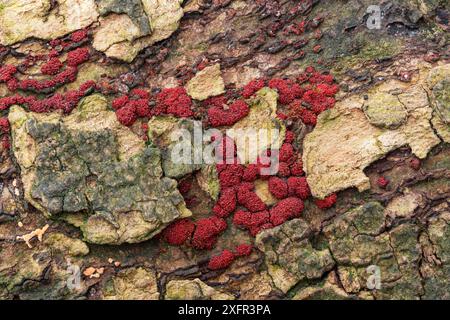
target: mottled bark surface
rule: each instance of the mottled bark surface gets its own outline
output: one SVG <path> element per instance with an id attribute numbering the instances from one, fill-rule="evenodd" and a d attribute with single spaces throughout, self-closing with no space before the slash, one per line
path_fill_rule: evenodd
<path id="1" fill-rule="evenodd" d="M 450 189 L 449 10 L 447 1 L 431 0 L 380 1 L 382 13 L 380 28 L 369 30 L 367 8 L 378 1 L 191 0 L 183 1 L 85 1 L 84 8 L 75 8 L 76 1 L 47 1 L 9 0 L 0 5 L 0 66 L 17 65 L 16 80 L 32 79 L 42 81 L 51 77 L 40 72 L 50 48 L 57 50 L 60 60 L 66 63 L 67 53 L 78 47 L 89 48 L 89 59 L 77 67 L 76 79 L 41 90 L 13 88 L 5 81 L 0 81 L 0 98 L 22 95 L 42 99 L 76 90 L 88 80 L 95 80 L 97 93 L 87 90 L 71 115 L 58 111 L 38 115 L 26 106 L 0 106 L 0 118 L 7 119 L 11 128 L 1 132 L 0 157 L 0 299 L 450 299 Z M 319 114 L 315 127 L 293 118 L 279 119 L 276 114 L 289 113 L 289 106 L 274 100 L 272 90 L 262 89 L 249 103 L 252 111 L 235 125 L 274 126 L 295 133 L 292 144 L 301 156 L 312 195 L 305 200 L 301 216 L 259 232 L 256 237 L 232 223 L 232 215 L 226 219 L 228 226 L 209 250 L 200 250 L 189 242 L 177 246 L 168 244 L 161 230 L 177 218 L 186 217 L 195 221 L 212 216 L 220 189 L 216 171 L 210 165 L 176 167 L 167 159 L 171 146 L 167 137 L 175 127 L 192 128 L 194 121 L 167 117 L 141 117 L 127 128 L 116 121 L 112 100 L 139 87 L 156 96 L 163 88 L 185 86 L 193 101 L 191 118 L 208 125 L 208 107 L 201 101 L 225 92 L 230 101 L 240 98 L 240 89 L 256 78 L 297 78 L 309 66 L 333 75 L 340 88 L 334 107 Z M 216 270 L 207 265 L 212 257 L 241 244 L 253 245 L 251 254 L 236 258 L 228 268 Z M 255 192 L 269 208 L 277 202 L 263 181 L 257 182 Z M 336 192 L 337 204 L 322 210 L 314 202 Z M 72 289 L 73 273 L 79 266 L 81 273 L 79 287 Z M 73 42 L 73 31 L 88 30 L 86 38 Z M 304 20 L 310 22 L 304 33 L 295 28 Z M 15 18 L 32 25 L 27 29 L 13 23 Z M 372 286 L 376 274 L 382 280 L 378 289 Z M 83 106 L 96 99 L 103 101 L 83 110 Z M 84 18 L 72 21 L 73 11 Z M 192 186 L 186 193 L 183 187 L 187 182 Z M 51 40 L 59 39 L 61 43 L 49 45 Z"/>

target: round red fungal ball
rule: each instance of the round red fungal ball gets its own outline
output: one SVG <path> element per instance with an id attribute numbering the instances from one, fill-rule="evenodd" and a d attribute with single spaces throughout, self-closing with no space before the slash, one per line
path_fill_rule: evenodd
<path id="1" fill-rule="evenodd" d="M 290 197 L 282 200 L 275 205 L 270 211 L 270 222 L 275 226 L 281 225 L 281 224 L 290 219 L 299 217 L 302 212 L 303 212 L 304 208 L 304 204 L 302 200 L 294 197 Z"/>
<path id="2" fill-rule="evenodd" d="M 237 210 L 233 217 L 233 224 L 235 224 L 237 226 L 242 226 L 240 227 L 248 226 L 252 214 L 250 212 L 242 210 Z"/>
<path id="3" fill-rule="evenodd" d="M 88 34 L 87 30 L 83 29 L 84 30 L 78 30 L 72 33 L 71 36 L 71 40 L 74 42 L 80 42 L 85 39 L 86 39 Z"/>
<path id="4" fill-rule="evenodd" d="M 285 162 L 289 164 L 293 162 L 294 160 L 294 149 L 292 145 L 287 143 L 284 143 L 281 147 L 279 151 L 279 161 L 281 162 Z"/>
<path id="5" fill-rule="evenodd" d="M 309 187 L 307 182 L 306 177 L 289 177 L 287 181 L 289 193 L 289 195 L 294 196 L 296 196 L 303 200 L 305 200 L 311 195 Z"/>
<path id="6" fill-rule="evenodd" d="M 224 269 L 230 266 L 234 260 L 235 259 L 235 255 L 230 250 L 224 249 L 221 254 L 210 259 L 210 260 L 208 264 L 208 269 L 213 270 L 217 270 Z"/>
<path id="7" fill-rule="evenodd" d="M 334 193 L 322 200 L 318 199 L 315 200 L 315 202 L 316 206 L 323 210 L 330 208 L 336 203 L 337 199 L 337 195 Z"/>
<path id="8" fill-rule="evenodd" d="M 51 58 L 48 62 L 41 66 L 41 72 L 46 75 L 55 75 L 60 71 L 63 66 L 62 62 L 57 58 Z"/>
<path id="9" fill-rule="evenodd" d="M 301 176 L 304 174 L 303 167 L 303 163 L 301 159 L 302 158 L 298 158 L 296 162 L 295 162 L 290 166 L 291 174 L 295 176 Z"/>
<path id="10" fill-rule="evenodd" d="M 53 39 L 49 41 L 49 45 L 52 47 L 56 47 L 61 45 L 62 41 L 61 39 Z"/>
<path id="11" fill-rule="evenodd" d="M 129 101 L 129 100 L 128 96 L 124 95 L 114 99 L 112 102 L 112 108 L 115 110 L 117 110 L 125 106 Z"/>
<path id="12" fill-rule="evenodd" d="M 148 100 L 144 99 L 140 99 L 132 102 L 134 105 L 136 110 L 136 114 L 140 117 L 151 117 L 152 115 L 151 109 L 148 104 Z"/>
<path id="13" fill-rule="evenodd" d="M 233 187 L 239 184 L 241 181 L 244 170 L 242 166 L 237 164 L 232 164 L 230 165 L 226 165 L 224 169 L 219 173 L 219 181 L 222 189 L 223 188 L 228 188 Z"/>
<path id="14" fill-rule="evenodd" d="M 282 179 L 277 177 L 271 177 L 268 182 L 269 190 L 277 199 L 283 199 L 287 197 L 288 195 L 288 186 L 286 182 Z"/>
<path id="15" fill-rule="evenodd" d="M 303 123 L 307 125 L 313 125 L 315 126 L 317 122 L 317 116 L 311 111 L 307 109 L 302 106 L 302 101 L 300 100 L 295 100 L 294 102 L 289 105 L 289 117 L 302 120 Z"/>
<path id="16" fill-rule="evenodd" d="M 85 62 L 89 59 L 90 54 L 88 48 L 78 48 L 74 50 L 69 52 L 67 56 L 67 64 L 70 66 L 75 67 Z"/>
<path id="17" fill-rule="evenodd" d="M 49 57 L 51 58 L 55 58 L 59 56 L 59 52 L 57 50 L 53 49 L 51 49 L 48 54 Z"/>
<path id="18" fill-rule="evenodd" d="M 127 104 L 127 105 L 123 107 L 116 111 L 116 115 L 119 122 L 124 125 L 127 126 L 131 126 L 137 120 L 137 116 L 135 107 L 131 104 Z"/>
<path id="19" fill-rule="evenodd" d="M 194 248 L 199 249 L 211 249 L 214 245 L 216 243 L 217 237 L 219 234 L 226 230 L 227 226 L 226 221 L 221 218 L 214 216 L 210 217 L 201 219 L 197 222 L 192 240 L 192 244 Z"/>
<path id="20" fill-rule="evenodd" d="M 248 115 L 249 111 L 249 106 L 242 100 L 237 100 L 229 106 L 227 110 L 224 109 L 224 106 L 214 106 L 208 109 L 208 119 L 211 126 L 215 127 L 226 126 L 230 126 L 234 124 L 240 120 Z"/>
<path id="21" fill-rule="evenodd" d="M 174 222 L 167 227 L 163 232 L 163 237 L 169 244 L 178 246 L 183 244 L 190 238 L 194 231 L 195 227 L 194 223 L 187 219 L 183 219 Z"/>
<path id="22" fill-rule="evenodd" d="M 15 66 L 11 65 L 5 65 L 0 67 L 0 83 L 2 82 L 6 82 L 10 81 L 13 77 L 13 75 L 17 72 L 17 68 Z"/>
<path id="23" fill-rule="evenodd" d="M 235 250 L 237 256 L 248 256 L 251 254 L 253 247 L 252 245 L 246 244 L 241 244 L 237 246 Z"/>
<path id="24" fill-rule="evenodd" d="M 174 88 L 167 88 L 161 91 L 157 96 L 157 105 L 155 109 L 155 114 L 161 114 L 165 113 L 173 115 L 177 117 L 189 117 L 193 116 L 193 111 L 191 110 L 192 104 L 192 100 L 187 94 L 185 88 L 181 87 Z"/>
<path id="25" fill-rule="evenodd" d="M 132 90 L 131 90 L 130 94 L 133 96 L 137 97 L 139 99 L 147 99 L 147 101 L 150 97 L 150 93 L 146 91 L 147 90 L 136 88 Z"/>
<path id="26" fill-rule="evenodd" d="M 305 110 L 300 117 L 303 122 L 307 125 L 311 125 L 315 126 L 317 123 L 317 117 L 314 113 L 310 111 L 305 109 Z"/>
<path id="27" fill-rule="evenodd" d="M 254 187 L 252 183 L 245 182 L 238 186 L 237 193 L 238 203 L 245 207 L 248 211 L 255 212 L 262 211 L 266 209 L 265 203 L 259 198 L 257 194 L 252 191 Z"/>
<path id="28" fill-rule="evenodd" d="M 80 85 L 79 91 L 83 93 L 83 94 L 87 91 L 91 89 L 95 89 L 97 88 L 97 84 L 93 80 L 89 80 Z"/>
<path id="29" fill-rule="evenodd" d="M 257 80 L 253 80 L 250 82 L 243 88 L 242 92 L 242 96 L 247 99 L 249 98 L 265 86 L 265 81 L 262 79 L 255 79 Z"/>
<path id="30" fill-rule="evenodd" d="M 293 143 L 295 139 L 295 133 L 289 130 L 287 132 L 286 130 L 285 141 L 283 142 L 290 144 L 292 144 Z"/>
<path id="31" fill-rule="evenodd" d="M 259 170 L 257 165 L 253 164 L 249 164 L 248 166 L 244 168 L 243 174 L 242 176 L 242 180 L 246 182 L 252 182 L 256 180 L 258 175 Z"/>
<path id="32" fill-rule="evenodd" d="M 280 162 L 279 165 L 278 172 L 278 176 L 283 177 L 288 177 L 292 174 L 291 173 L 289 166 L 286 162 Z"/>
<path id="33" fill-rule="evenodd" d="M 229 188 L 222 191 L 218 201 L 213 209 L 214 213 L 219 217 L 224 218 L 230 215 L 236 208 L 237 199 L 236 198 L 236 192 L 234 188 Z"/>
<path id="34" fill-rule="evenodd" d="M 301 98 L 304 94 L 304 90 L 296 83 L 290 80 L 286 80 L 278 78 L 275 78 L 269 81 L 269 87 L 278 91 L 279 96 L 278 101 L 282 104 L 286 105 L 290 104 L 293 100 Z"/>
<path id="35" fill-rule="evenodd" d="M 10 125 L 8 119 L 6 117 L 2 117 L 1 119 L 0 117 L 0 133 L 6 134 L 9 133 L 10 127 Z"/>
<path id="36" fill-rule="evenodd" d="M 19 87 L 19 81 L 17 79 L 13 78 L 11 79 L 7 82 L 7 86 L 8 90 L 12 91 L 16 91 Z"/>
<path id="37" fill-rule="evenodd" d="M 322 74 L 317 72 L 313 72 L 315 73 L 312 73 L 309 79 L 309 81 L 312 85 L 313 84 L 325 83 L 330 85 L 334 83 L 334 78 L 332 75 L 328 74 Z"/>
<path id="38" fill-rule="evenodd" d="M 323 83 L 321 83 L 317 85 L 317 90 L 321 93 L 325 95 L 325 96 L 332 97 L 337 94 L 337 93 L 339 90 L 339 86 L 335 85 L 331 85 Z"/>
<path id="39" fill-rule="evenodd" d="M 387 178 L 383 177 L 379 177 L 377 181 L 378 186 L 383 189 L 387 187 L 390 182 Z"/>

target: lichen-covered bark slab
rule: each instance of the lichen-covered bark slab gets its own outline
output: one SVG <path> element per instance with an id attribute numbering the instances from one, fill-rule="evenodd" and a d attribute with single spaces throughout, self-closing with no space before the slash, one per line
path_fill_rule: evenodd
<path id="1" fill-rule="evenodd" d="M 318 279 L 326 272 L 331 270 L 335 264 L 330 252 L 327 248 L 319 249 L 313 247 L 310 238 L 312 231 L 308 223 L 301 219 L 297 219 L 288 222 L 280 226 L 273 229 L 264 231 L 259 234 L 256 239 L 256 245 L 264 253 L 268 271 L 272 278 L 276 287 L 285 293 L 301 280 L 310 279 Z"/>
<path id="2" fill-rule="evenodd" d="M 238 155 L 243 163 L 256 163 L 257 157 L 261 155 L 265 150 L 270 149 L 276 150 L 280 148 L 285 137 L 286 129 L 282 121 L 277 118 L 278 98 L 278 94 L 275 90 L 265 87 L 258 91 L 252 99 L 248 101 L 250 108 L 249 114 L 244 118 L 240 120 L 232 126 L 232 130 L 228 130 L 227 134 L 236 141 Z"/>
<path id="3" fill-rule="evenodd" d="M 167 284 L 166 289 L 165 299 L 168 300 L 232 300 L 235 298 L 228 294 L 223 293 L 209 286 L 198 278 L 193 280 L 172 280 Z"/>
<path id="4" fill-rule="evenodd" d="M 335 109 L 327 111 L 319 116 L 317 125 L 313 131 L 305 137 L 303 159 L 309 185 L 314 196 L 322 198 L 334 192 L 354 187 L 361 191 L 369 189 L 370 185 L 369 178 L 364 174 L 364 169 L 377 160 L 382 158 L 390 152 L 402 146 L 409 145 L 416 156 L 423 159 L 433 147 L 439 144 L 441 140 L 432 124 L 433 110 L 426 98 L 427 93 L 425 84 L 423 80 L 416 86 L 406 86 L 398 81 L 393 81 L 374 88 L 369 92 L 367 101 L 352 96 L 339 102 Z M 391 106 L 394 102 L 395 109 L 391 115 Z M 426 71 L 421 78 L 426 79 Z"/>
<path id="5" fill-rule="evenodd" d="M 194 99 L 202 101 L 210 97 L 216 96 L 225 93 L 225 85 L 223 79 L 221 75 L 220 64 L 215 64 L 212 66 L 207 67 L 196 74 L 194 78 L 189 81 L 186 87 L 188 94 Z"/>
<path id="6" fill-rule="evenodd" d="M 158 291 L 155 272 L 141 267 L 136 268 L 131 268 L 120 271 L 117 275 L 114 276 L 107 282 L 103 291 L 103 298 L 106 300 L 158 300 L 160 295 Z"/>
<path id="7" fill-rule="evenodd" d="M 184 0 L 142 0 L 143 14 L 139 19 L 138 23 L 128 15 L 108 15 L 101 19 L 98 31 L 94 36 L 94 41 L 93 46 L 98 50 L 104 51 L 108 57 L 116 58 L 130 63 L 137 55 L 144 48 L 169 37 L 179 26 L 180 21 L 184 14 L 181 4 Z M 150 29 L 146 28 L 142 28 L 142 20 L 147 19 Z M 110 12 L 114 12 L 113 8 L 109 8 Z"/>
<path id="8" fill-rule="evenodd" d="M 50 0 L 4 0 L 0 5 L 0 44 L 5 45 L 10 45 L 32 37 L 48 40 L 60 37 L 76 30 L 87 27 L 97 20 L 98 16 L 97 8 L 94 0 L 61 0 L 57 1 L 57 6 Z"/>
<path id="9" fill-rule="evenodd" d="M 107 110 L 107 101 L 99 95 L 93 95 L 81 102 L 77 110 L 68 117 L 63 117 L 59 114 L 41 115 L 25 111 L 19 107 L 13 108 L 9 114 L 13 135 L 13 151 L 21 167 L 26 199 L 47 216 L 61 217 L 81 228 L 86 240 L 93 243 L 110 244 L 118 244 L 126 242 L 139 242 L 149 239 L 161 231 L 167 224 L 176 219 L 191 214 L 185 207 L 184 201 L 177 189 L 177 182 L 163 176 L 159 149 L 145 146 L 142 140 L 128 129 L 119 124 L 114 113 Z"/>
<path id="10" fill-rule="evenodd" d="M 157 42 L 167 38 L 178 28 L 180 20 L 184 14 L 180 0 L 146 0 L 124 1 L 116 0 L 112 1 L 106 0 L 60 0 L 56 1 L 44 0 L 6 0 L 1 3 L 0 10 L 0 45 L 11 45 L 30 38 L 37 38 L 47 40 L 58 38 L 80 29 L 93 26 L 94 34 L 93 47 L 97 50 L 104 52 L 107 56 L 130 62 L 134 59 L 141 50 Z"/>

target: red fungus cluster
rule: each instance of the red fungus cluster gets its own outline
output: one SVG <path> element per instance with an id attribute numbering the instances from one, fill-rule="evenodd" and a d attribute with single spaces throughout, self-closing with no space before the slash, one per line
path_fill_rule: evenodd
<path id="1" fill-rule="evenodd" d="M 196 223 L 196 228 L 193 235 L 192 240 L 192 246 L 197 249 L 211 249 L 215 244 L 217 240 L 218 235 L 227 229 L 227 222 L 223 219 L 216 216 L 210 216 L 212 217 L 200 219 Z"/>
<path id="2" fill-rule="evenodd" d="M 377 181 L 378 186 L 383 189 L 384 189 L 388 186 L 390 182 L 387 178 L 383 177 L 379 177 Z"/>
<path id="3" fill-rule="evenodd" d="M 194 115 L 192 109 L 192 102 L 191 98 L 187 94 L 185 88 L 181 87 L 174 88 L 170 88 L 162 90 L 157 96 L 157 105 L 155 109 L 155 114 L 168 114 L 173 115 L 177 117 L 191 117 Z"/>
<path id="4" fill-rule="evenodd" d="M 301 156 L 293 145 L 296 138 L 292 131 L 287 130 L 284 142 L 278 151 L 279 167 L 278 173 L 272 176 L 262 175 L 262 169 L 271 165 L 260 161 L 256 164 L 242 165 L 236 157 L 236 147 L 233 140 L 226 136 L 219 144 L 216 150 L 223 151 L 223 158 L 227 163 L 217 165 L 218 176 L 221 189 L 220 197 L 213 208 L 214 217 L 199 220 L 190 242 L 195 249 L 210 249 L 214 244 L 218 235 L 227 227 L 224 219 L 231 217 L 232 223 L 237 227 L 248 231 L 251 235 L 255 236 L 262 230 L 271 228 L 280 225 L 288 220 L 299 217 L 304 209 L 304 201 L 312 196 L 303 169 Z M 271 80 L 257 79 L 252 81 L 242 89 L 241 94 L 244 99 L 249 99 L 259 90 L 266 86 L 277 90 L 280 104 L 287 107 L 288 115 L 279 114 L 281 119 L 301 119 L 306 125 L 315 125 L 317 115 L 333 106 L 335 102 L 334 97 L 339 88 L 335 84 L 332 76 L 317 72 L 314 68 L 310 67 L 295 80 L 275 78 Z M 212 127 L 231 126 L 248 114 L 249 108 L 246 102 L 237 98 L 231 104 L 226 96 L 220 96 L 207 99 L 202 105 L 208 108 L 208 122 Z M 259 197 L 255 191 L 254 182 L 258 179 L 267 180 L 269 191 L 279 201 L 269 208 Z M 237 254 L 225 249 L 221 254 L 211 259 L 209 269 L 216 270 L 226 268 L 234 259 Z M 336 201 L 336 195 L 334 194 L 324 199 L 314 201 L 320 209 L 329 209 Z M 269 157 L 271 152 L 266 152 Z"/>
<path id="5" fill-rule="evenodd" d="M 163 236 L 168 243 L 172 245 L 177 245 L 177 246 L 181 245 L 187 241 L 192 235 L 195 229 L 195 224 L 188 219 L 183 219 L 176 221 L 164 230 Z"/>
<path id="6" fill-rule="evenodd" d="M 84 48 L 78 48 L 74 50 L 69 52 L 67 56 L 67 64 L 70 66 L 75 67 L 85 62 L 89 59 L 90 53 L 89 54 L 89 50 L 90 49 L 82 47 Z"/>
<path id="7" fill-rule="evenodd" d="M 130 126 L 136 121 L 138 117 L 145 118 L 150 118 L 152 115 L 152 111 L 149 105 L 150 95 L 146 90 L 136 88 L 130 91 L 130 96 L 123 95 L 117 98 L 112 101 L 112 108 L 116 111 L 116 115 L 119 122 L 126 126 Z"/>
<path id="8" fill-rule="evenodd" d="M 83 97 L 92 89 L 96 88 L 96 83 L 92 81 L 88 81 L 82 84 L 78 90 L 72 90 L 68 91 L 64 94 L 55 94 L 48 98 L 39 100 L 34 96 L 25 96 L 17 95 L 1 98 L 0 99 L 0 110 L 5 110 L 14 104 L 25 106 L 31 111 L 39 113 L 51 112 L 52 111 L 61 110 L 66 113 L 70 113 L 80 100 Z"/>
<path id="9" fill-rule="evenodd" d="M 285 222 L 290 219 L 299 217 L 302 212 L 304 208 L 304 204 L 302 200 L 298 198 L 294 197 L 290 197 L 282 200 L 275 205 L 270 211 L 270 221 L 275 227 Z"/>
<path id="10" fill-rule="evenodd" d="M 214 207 L 212 211 L 216 214 L 215 215 L 221 218 L 225 218 L 229 216 L 232 212 L 234 212 L 236 208 L 237 202 L 236 192 L 234 188 L 231 187 L 226 189 L 222 192 L 218 201 Z"/>
<path id="11" fill-rule="evenodd" d="M 247 182 L 242 182 L 238 187 L 237 193 L 238 203 L 245 208 L 251 212 L 257 212 L 262 211 L 266 209 L 266 205 L 265 204 L 254 191 L 254 184 Z"/>
<path id="12" fill-rule="evenodd" d="M 265 81 L 262 79 L 257 79 L 250 82 L 243 88 L 242 92 L 242 96 L 247 99 L 251 97 L 253 95 L 258 91 L 264 87 L 265 87 Z"/>
<path id="13" fill-rule="evenodd" d="M 116 112 L 119 122 L 126 126 L 131 126 L 139 118 L 149 118 L 155 115 L 172 115 L 178 117 L 192 117 L 194 114 L 192 110 L 192 101 L 183 87 L 163 89 L 156 97 L 155 101 L 152 100 L 149 92 L 143 89 L 132 89 L 129 95 L 123 95 L 114 99 L 112 103 L 112 107 Z M 154 107 L 150 107 L 151 102 L 156 105 Z"/>
<path id="14" fill-rule="evenodd" d="M 238 257 L 248 256 L 251 254 L 253 247 L 247 244 L 241 244 L 236 247 L 234 252 L 227 249 L 223 250 L 220 254 L 211 258 L 208 264 L 208 269 L 213 270 L 227 269 L 234 261 Z"/>
<path id="15" fill-rule="evenodd" d="M 5 65 L 1 67 L 0 68 L 0 83 L 5 82 L 7 82 L 11 80 L 16 72 L 17 72 L 17 68 L 15 66 L 11 65 Z"/>
<path id="16" fill-rule="evenodd" d="M 76 42 L 80 42 L 84 40 L 88 37 L 88 31 L 85 29 L 81 29 L 83 30 L 78 30 L 72 33 L 70 37 L 71 41 Z"/>
<path id="17" fill-rule="evenodd" d="M 271 177 L 268 182 L 269 187 L 269 191 L 278 199 L 283 199 L 287 197 L 288 195 L 288 184 L 282 179 L 278 177 Z"/>
<path id="18" fill-rule="evenodd" d="M 216 99 L 215 101 L 213 101 L 217 104 L 208 109 L 208 117 L 210 124 L 214 127 L 226 126 L 230 126 L 234 124 L 240 120 L 248 115 L 249 111 L 249 107 L 246 102 L 242 100 L 238 100 L 229 105 L 223 104 L 219 106 Z"/>
<path id="19" fill-rule="evenodd" d="M 70 83 L 75 81 L 78 73 L 78 66 L 87 61 L 90 56 L 89 48 L 78 48 L 68 52 L 66 64 L 68 65 L 63 70 L 63 64 L 57 57 L 56 59 L 57 54 L 49 54 L 49 58 L 41 67 L 41 72 L 45 75 L 53 76 L 48 79 L 39 80 L 35 79 L 26 79 L 20 80 L 15 77 L 15 75 L 19 69 L 15 66 L 7 65 L 0 67 L 0 83 L 6 83 L 8 90 L 14 92 L 18 90 L 35 92 L 40 93 L 54 92 L 59 87 L 65 84 Z M 44 54 L 39 56 L 28 56 L 21 65 L 21 69 L 25 70 L 38 61 L 48 59 Z"/>
<path id="20" fill-rule="evenodd" d="M 63 64 L 58 58 L 54 57 L 52 58 L 50 58 L 48 62 L 41 66 L 41 72 L 46 75 L 55 75 L 62 69 L 63 65 Z"/>
<path id="21" fill-rule="evenodd" d="M 239 227 L 249 231 L 252 236 L 256 236 L 261 230 L 265 229 L 274 228 L 270 221 L 270 213 L 266 210 L 258 212 L 253 213 L 248 211 L 242 210 L 238 210 L 234 215 L 233 220 L 233 224 Z"/>
<path id="22" fill-rule="evenodd" d="M 316 199 L 315 202 L 317 206 L 321 209 L 326 209 L 330 208 L 336 203 L 337 199 L 337 195 L 336 194 L 332 194 L 330 195 L 324 199 Z"/>

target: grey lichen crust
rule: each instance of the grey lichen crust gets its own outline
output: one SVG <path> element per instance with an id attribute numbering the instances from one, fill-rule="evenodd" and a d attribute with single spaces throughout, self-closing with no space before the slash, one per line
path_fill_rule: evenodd
<path id="1" fill-rule="evenodd" d="M 140 242 L 149 239 L 161 231 L 167 224 L 176 219 L 191 214 L 185 207 L 184 201 L 177 189 L 176 181 L 162 176 L 160 152 L 157 148 L 145 145 L 138 136 L 118 123 L 113 112 L 107 110 L 106 100 L 102 96 L 94 95 L 85 99 L 71 115 L 66 117 L 57 114 L 41 115 L 25 111 L 19 107 L 12 108 L 9 117 L 13 131 L 13 151 L 21 167 L 26 199 L 47 216 L 63 218 L 81 228 L 86 241 L 101 244 L 115 244 Z"/>
<path id="2" fill-rule="evenodd" d="M 256 239 L 256 245 L 258 249 L 265 253 L 265 261 L 268 267 L 268 271 L 276 287 L 285 293 L 294 287 L 298 282 L 308 280 L 319 279 L 336 265 L 328 248 L 315 248 L 310 239 L 313 233 L 309 224 L 305 221 L 301 219 L 295 219 L 275 228 L 261 232 Z"/>
<path id="3" fill-rule="evenodd" d="M 129 16 L 132 21 L 136 24 L 141 31 L 142 34 L 151 34 L 151 27 L 150 22 L 146 14 L 141 0 L 96 0 L 100 16 L 105 16 L 111 13 L 121 14 L 125 14 Z"/>

